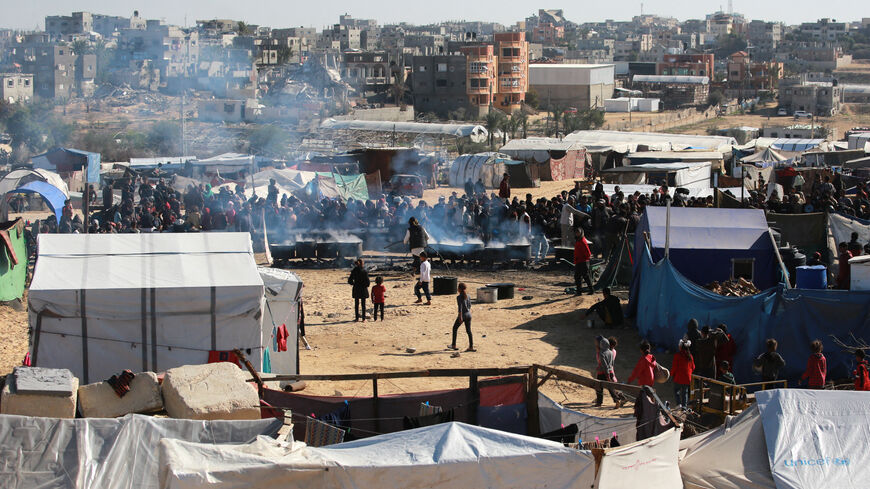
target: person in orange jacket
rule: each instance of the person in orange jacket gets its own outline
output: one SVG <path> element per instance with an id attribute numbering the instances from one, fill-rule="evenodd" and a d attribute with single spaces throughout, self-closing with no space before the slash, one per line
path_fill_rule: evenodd
<path id="1" fill-rule="evenodd" d="M 582 229 L 578 228 L 575 232 L 574 257 L 574 267 L 575 295 L 582 295 L 582 282 L 585 281 L 589 287 L 589 295 L 594 295 L 594 287 L 592 282 L 591 273 L 589 265 L 591 258 L 591 252 L 588 241 L 586 240 Z"/>
<path id="2" fill-rule="evenodd" d="M 629 385 L 636 379 L 639 386 L 653 386 L 655 382 L 655 371 L 657 364 L 655 357 L 650 353 L 651 347 L 649 342 L 645 340 L 640 343 L 641 356 L 637 362 L 628 380 Z"/>
<path id="3" fill-rule="evenodd" d="M 868 375 L 868 364 L 865 358 L 865 353 L 862 349 L 855 350 L 856 364 L 856 368 L 853 373 L 854 377 L 854 385 L 856 391 L 870 391 L 870 375 Z"/>

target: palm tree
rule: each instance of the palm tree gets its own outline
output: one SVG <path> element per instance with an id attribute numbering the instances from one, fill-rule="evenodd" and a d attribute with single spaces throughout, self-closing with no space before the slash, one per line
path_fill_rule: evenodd
<path id="1" fill-rule="evenodd" d="M 511 119 L 515 125 L 513 130 L 511 133 L 511 137 L 514 138 L 516 130 L 522 127 L 522 137 L 526 139 L 528 116 L 522 109 L 512 112 Z"/>
<path id="2" fill-rule="evenodd" d="M 490 151 L 494 149 L 494 132 L 498 130 L 502 127 L 502 122 L 505 117 L 503 113 L 496 109 L 490 108 L 485 117 L 485 123 L 484 125 L 489 134 Z"/>

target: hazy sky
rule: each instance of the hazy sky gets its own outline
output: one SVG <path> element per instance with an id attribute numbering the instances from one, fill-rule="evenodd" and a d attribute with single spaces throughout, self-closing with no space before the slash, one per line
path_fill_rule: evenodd
<path id="1" fill-rule="evenodd" d="M 641 2 L 621 0 L 601 1 L 549 1 L 544 4 L 520 0 L 500 0 L 496 2 L 481 0 L 403 0 L 258 0 L 152 0 L 144 1 L 122 0 L 34 0 L 24 1 L 2 0 L 7 5 L 0 20 L 0 27 L 28 29 L 43 28 L 45 15 L 68 14 L 74 10 L 128 16 L 137 8 L 145 18 L 162 18 L 170 23 L 183 25 L 186 17 L 188 25 L 193 25 L 196 19 L 227 18 L 243 20 L 253 24 L 281 27 L 305 25 L 321 28 L 337 22 L 340 14 L 347 13 L 358 18 L 376 18 L 383 24 L 404 21 L 417 24 L 425 24 L 443 20 L 477 20 L 494 21 L 509 25 L 536 12 L 538 8 L 563 8 L 567 18 L 578 23 L 608 19 L 627 20 L 641 12 Z M 787 0 L 763 0 L 757 1 L 735 0 L 733 8 L 751 19 L 776 20 L 793 24 L 829 16 L 842 21 L 859 20 L 862 16 L 870 16 L 870 8 L 859 7 L 867 0 Z M 720 8 L 727 9 L 727 0 L 645 0 L 643 12 L 676 17 L 681 20 L 699 18 Z"/>

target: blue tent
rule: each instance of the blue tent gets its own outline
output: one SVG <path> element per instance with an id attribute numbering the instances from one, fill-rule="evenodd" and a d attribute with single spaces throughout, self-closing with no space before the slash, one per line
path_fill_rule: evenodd
<path id="1" fill-rule="evenodd" d="M 70 148 L 56 148 L 45 153 L 32 157 L 33 168 L 40 168 L 62 173 L 74 171 L 83 171 L 85 174 L 85 179 L 87 183 L 100 183 L 101 154 Z"/>
<path id="2" fill-rule="evenodd" d="M 781 273 L 770 236 L 764 211 L 755 209 L 694 208 L 672 207 L 670 222 L 670 261 L 684 276 L 697 284 L 706 284 L 714 281 L 722 281 L 731 279 L 735 264 L 740 272 L 748 267 L 752 267 L 752 281 L 760 290 L 779 284 Z M 652 259 L 657 262 L 664 257 L 666 237 L 666 207 L 646 207 L 635 234 L 635 250 L 644 250 L 646 245 L 644 233 L 649 233 Z"/>
<path id="3" fill-rule="evenodd" d="M 59 225 L 66 197 L 60 189 L 48 183 L 40 181 L 32 181 L 14 190 L 13 192 L 24 193 L 35 193 L 41 195 L 53 210 Z"/>
<path id="4" fill-rule="evenodd" d="M 636 323 L 640 335 L 655 344 L 674 352 L 678 341 L 686 332 L 686 325 L 690 318 L 696 318 L 700 325 L 714 326 L 724 323 L 736 341 L 737 349 L 733 369 L 738 382 L 743 383 L 761 380 L 752 370 L 752 359 L 765 351 L 765 339 L 774 337 L 779 343 L 778 351 L 787 363 L 784 373 L 785 378 L 795 380 L 803 373 L 810 353 L 810 342 L 816 339 L 822 340 L 827 361 L 828 378 L 847 378 L 854 368 L 854 357 L 832 343 L 831 334 L 847 341 L 850 333 L 865 337 L 870 329 L 870 292 L 831 290 L 786 289 L 781 285 L 747 297 L 727 297 L 716 294 L 688 281 L 668 259 L 654 264 L 649 252 L 638 253 L 637 286 L 633 291 L 632 301 L 636 308 Z M 661 357 L 660 361 L 669 366 L 670 358 Z"/>

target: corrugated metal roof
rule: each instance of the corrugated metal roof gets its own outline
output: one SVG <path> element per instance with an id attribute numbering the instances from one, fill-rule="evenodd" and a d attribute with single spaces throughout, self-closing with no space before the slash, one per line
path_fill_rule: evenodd
<path id="1" fill-rule="evenodd" d="M 650 83 L 667 83 L 690 84 L 709 84 L 709 77 L 705 76 L 690 76 L 668 75 L 635 75 L 633 78 L 633 82 Z"/>

